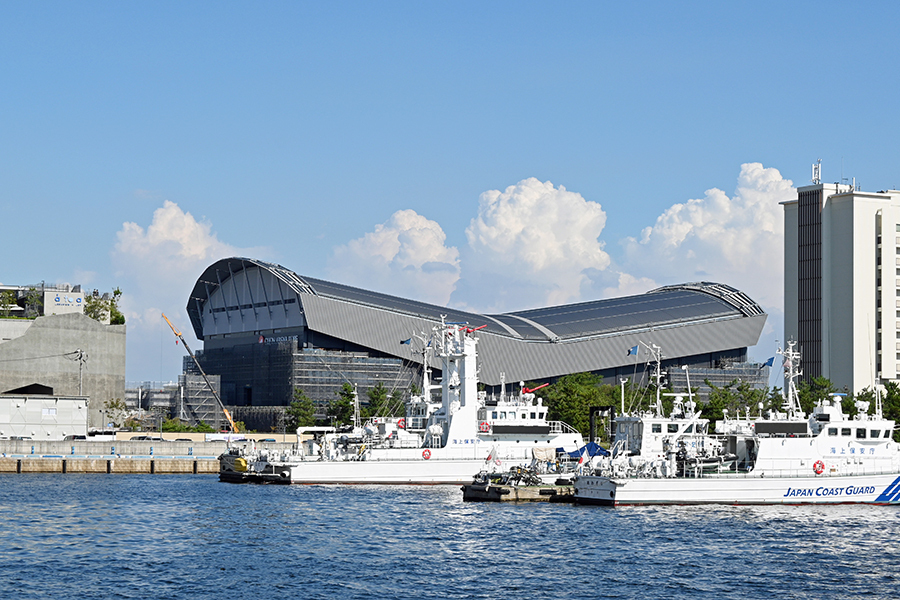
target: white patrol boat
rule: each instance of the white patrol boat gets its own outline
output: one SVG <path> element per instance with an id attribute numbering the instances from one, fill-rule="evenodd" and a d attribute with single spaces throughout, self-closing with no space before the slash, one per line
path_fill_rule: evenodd
<path id="1" fill-rule="evenodd" d="M 873 413 L 869 416 L 869 403 L 857 401 L 858 414 L 850 419 L 842 410 L 840 394 L 821 400 L 808 418 L 801 412 L 796 387 L 800 357 L 791 344 L 783 351 L 786 381 L 783 411 L 753 418 L 749 414 L 717 422 L 714 433 L 708 432 L 708 420 L 701 417 L 689 395 L 688 403 L 676 399 L 671 415 L 662 416 L 660 402 L 652 413 L 616 417 L 616 434 L 611 456 L 598 459 L 574 481 L 575 502 L 583 504 L 618 505 L 675 504 L 834 504 L 839 503 L 900 504 L 900 446 L 892 439 L 895 421 L 884 419 L 879 395 Z"/>
<path id="2" fill-rule="evenodd" d="M 547 420 L 548 407 L 529 390 L 522 388 L 517 395 L 506 395 L 504 386 L 499 398 L 491 398 L 477 390 L 476 343 L 475 329 L 461 323 L 442 323 L 424 348 L 423 395 L 412 399 L 407 405 L 405 418 L 374 418 L 362 426 L 357 425 L 345 432 L 329 428 L 299 428 L 298 435 L 313 434 L 314 438 L 301 442 L 293 453 L 281 454 L 256 449 L 253 445 L 235 446 L 220 456 L 220 480 L 233 482 L 320 484 L 469 484 L 476 474 L 484 470 L 502 472 L 517 466 L 552 464 L 557 448 L 570 452 L 583 446 L 582 436 L 566 423 Z M 431 385 L 427 353 L 434 351 L 442 362 L 441 386 Z M 431 389 L 441 390 L 441 402 L 432 401 Z"/>

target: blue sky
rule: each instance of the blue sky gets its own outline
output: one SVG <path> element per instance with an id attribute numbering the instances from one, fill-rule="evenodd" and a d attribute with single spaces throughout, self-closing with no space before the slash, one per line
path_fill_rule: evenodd
<path id="1" fill-rule="evenodd" d="M 186 296 L 203 268 L 222 256 L 241 255 L 277 262 L 299 273 L 476 310 L 502 311 L 644 291 L 659 285 L 699 280 L 726 282 L 749 293 L 772 315 L 762 342 L 750 355 L 765 360 L 781 337 L 782 235 L 779 204 L 810 179 L 810 164 L 821 157 L 825 181 L 854 177 L 866 191 L 900 187 L 898 152 L 896 6 L 889 3 L 636 3 L 302 3 L 22 3 L 0 3 L 0 205 L 4 218 L 2 283 L 65 282 L 103 290 L 121 287 L 128 324 L 127 380 L 172 380 L 180 373 L 181 355 L 159 315 L 162 310 L 187 331 Z"/>

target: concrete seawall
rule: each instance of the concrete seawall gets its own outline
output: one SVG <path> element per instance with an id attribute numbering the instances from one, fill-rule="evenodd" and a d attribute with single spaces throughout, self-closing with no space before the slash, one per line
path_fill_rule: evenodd
<path id="1" fill-rule="evenodd" d="M 217 457 L 227 449 L 227 442 L 121 441 L 52 441 L 0 440 L 0 473 L 64 473 L 141 474 L 217 474 L 219 465 Z M 292 443 L 266 443 L 259 446 L 276 451 L 291 449 Z"/>
<path id="2" fill-rule="evenodd" d="M 176 458 L 116 458 L 70 457 L 66 458 L 47 456 L 21 458 L 13 457 L 0 457 L 0 473 L 60 473 L 73 474 L 78 473 L 109 474 L 218 474 L 219 462 L 213 458 L 196 459 Z"/>

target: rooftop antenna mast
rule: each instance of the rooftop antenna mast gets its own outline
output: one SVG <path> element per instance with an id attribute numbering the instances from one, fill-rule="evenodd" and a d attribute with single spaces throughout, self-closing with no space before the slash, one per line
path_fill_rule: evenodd
<path id="1" fill-rule="evenodd" d="M 812 184 L 821 184 L 821 165 L 822 161 L 820 157 L 812 166 Z"/>

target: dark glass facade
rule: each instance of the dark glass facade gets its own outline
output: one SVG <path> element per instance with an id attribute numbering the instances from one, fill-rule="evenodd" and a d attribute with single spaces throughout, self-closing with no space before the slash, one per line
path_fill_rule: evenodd
<path id="1" fill-rule="evenodd" d="M 822 374 L 822 236 L 822 223 L 823 191 L 819 189 L 799 192 L 798 197 L 798 340 L 804 358 L 804 379 L 809 380 Z"/>

